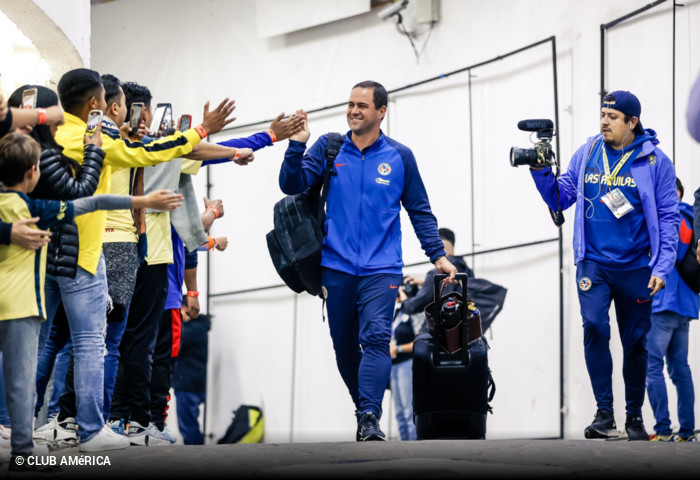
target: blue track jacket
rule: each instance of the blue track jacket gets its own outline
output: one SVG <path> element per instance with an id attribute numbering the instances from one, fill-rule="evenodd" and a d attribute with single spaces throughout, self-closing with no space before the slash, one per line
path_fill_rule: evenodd
<path id="1" fill-rule="evenodd" d="M 660 278 L 665 282 L 674 267 L 679 232 L 678 198 L 676 192 L 674 167 L 670 159 L 655 145 L 659 143 L 653 130 L 646 129 L 645 134 L 648 138 L 643 144 L 640 152 L 631 165 L 631 173 L 637 185 L 640 195 L 646 223 L 649 233 L 652 254 L 649 264 L 651 274 Z M 584 224 L 584 174 L 591 147 L 596 140 L 602 141 L 602 133 L 589 138 L 585 144 L 578 149 L 572 158 L 566 172 L 560 176 L 559 181 L 561 207 L 563 211 L 576 202 L 573 245 L 576 264 L 586 258 L 586 244 Z M 557 210 L 557 205 L 554 178 L 550 168 L 530 171 L 542 198 L 552 210 Z M 596 151 L 600 150 L 596 145 Z"/>
<path id="2" fill-rule="evenodd" d="M 370 146 L 360 151 L 351 140 L 349 131 L 335 160 L 334 170 L 336 174 L 331 177 L 326 207 L 326 234 L 322 258 L 322 266 L 357 276 L 384 273 L 401 274 L 403 265 L 401 242 L 400 212 L 402 203 L 407 212 L 423 249 L 432 262 L 445 253 L 443 244 L 438 234 L 437 221 L 431 211 L 427 194 L 411 150 L 383 134 Z M 322 184 L 326 161 L 324 154 L 329 136 L 324 134 L 305 154 L 306 144 L 290 140 L 280 172 L 279 182 L 283 193 L 290 195 L 300 193 L 310 187 Z"/>

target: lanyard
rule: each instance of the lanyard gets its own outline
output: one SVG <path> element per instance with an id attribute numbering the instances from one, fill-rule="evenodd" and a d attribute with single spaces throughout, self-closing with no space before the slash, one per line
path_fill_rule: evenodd
<path id="1" fill-rule="evenodd" d="M 607 184 L 610 188 L 614 180 L 621 169 L 632 154 L 634 150 L 627 153 L 619 160 L 611 174 L 608 159 L 605 146 L 603 145 L 602 151 L 604 168 L 605 173 L 607 177 Z"/>

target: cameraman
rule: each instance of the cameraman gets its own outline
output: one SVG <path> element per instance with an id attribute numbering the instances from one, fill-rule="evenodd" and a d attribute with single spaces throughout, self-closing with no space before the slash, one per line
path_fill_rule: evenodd
<path id="1" fill-rule="evenodd" d="M 624 351 L 623 375 L 626 395 L 626 430 L 629 440 L 649 440 L 644 427 L 641 410 L 645 394 L 645 381 L 648 355 L 645 340 L 651 325 L 651 297 L 662 288 L 675 263 L 679 223 L 674 167 L 669 159 L 657 146 L 656 134 L 652 129 L 643 130 L 640 120 L 641 106 L 636 96 L 626 91 L 615 91 L 605 96 L 601 107 L 600 134 L 590 138 L 575 153 L 566 172 L 558 180 L 560 199 L 556 194 L 555 179 L 550 168 L 531 166 L 531 174 L 542 197 L 552 210 L 557 210 L 558 199 L 563 210 L 576 203 L 573 241 L 580 306 L 583 319 L 585 360 L 597 405 L 597 411 L 593 423 L 585 429 L 585 438 L 606 438 L 617 435 L 613 409 L 612 374 L 612 360 L 609 348 L 610 333 L 609 316 L 610 302 L 614 300 L 619 331 Z"/>

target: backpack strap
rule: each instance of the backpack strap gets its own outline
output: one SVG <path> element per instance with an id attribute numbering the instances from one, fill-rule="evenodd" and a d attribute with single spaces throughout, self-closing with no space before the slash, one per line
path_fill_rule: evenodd
<path id="1" fill-rule="evenodd" d="M 325 150 L 326 166 L 324 173 L 324 177 L 319 206 L 319 210 L 317 216 L 318 222 L 325 236 L 325 205 L 328 194 L 331 176 L 337 174 L 334 170 L 334 161 L 341 148 L 344 141 L 344 137 L 342 134 L 335 132 L 328 133 L 328 142 Z"/>

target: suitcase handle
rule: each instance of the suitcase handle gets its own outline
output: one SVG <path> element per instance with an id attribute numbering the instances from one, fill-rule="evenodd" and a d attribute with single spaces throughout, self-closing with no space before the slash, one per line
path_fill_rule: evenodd
<path id="1" fill-rule="evenodd" d="M 444 285 L 443 281 L 448 278 L 448 274 L 441 274 L 437 273 L 434 277 L 434 309 L 433 314 L 436 321 L 440 318 L 442 291 Z M 462 290 L 462 295 L 466 302 L 468 279 L 468 275 L 465 273 L 456 273 L 455 279 L 461 284 Z M 466 321 L 466 313 L 463 313 L 463 321 Z"/>

